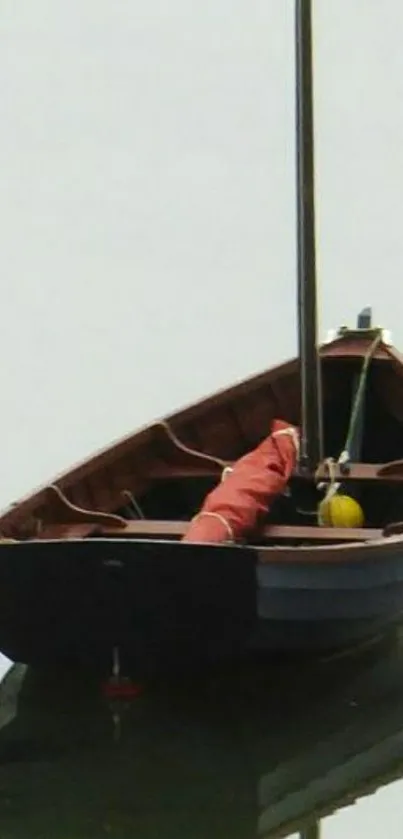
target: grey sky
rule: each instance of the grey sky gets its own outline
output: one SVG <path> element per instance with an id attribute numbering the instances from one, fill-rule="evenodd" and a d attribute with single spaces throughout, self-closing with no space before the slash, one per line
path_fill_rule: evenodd
<path id="1" fill-rule="evenodd" d="M 142 423 L 289 355 L 295 348 L 295 258 L 293 92 L 293 3 L 274 0 L 203 0 L 203 4 L 180 0 L 119 0 L 36 0 L 3 0 L 0 55 L 2 187 L 0 197 L 2 272 L 2 421 L 4 430 L 0 503 L 5 503 L 93 450 Z M 372 301 L 377 319 L 393 329 L 396 341 L 403 341 L 397 298 L 403 251 L 400 233 L 402 197 L 400 168 L 403 122 L 399 106 L 403 75 L 401 43 L 402 8 L 391 0 L 323 0 L 315 4 L 319 262 L 321 281 L 322 336 L 327 328 L 352 319 L 361 305 Z"/>
<path id="2" fill-rule="evenodd" d="M 0 156 L 3 180 L 0 192 L 1 308 L 2 477 L 0 499 L 2 505 L 114 438 L 159 415 L 288 356 L 295 351 L 295 257 L 293 95 L 293 3 L 274 0 L 146 0 L 35 0 L 3 0 L 1 13 L 0 86 Z M 353 319 L 361 306 L 372 302 L 377 320 L 392 329 L 396 343 L 403 346 L 400 310 L 403 239 L 401 233 L 403 194 L 403 54 L 402 49 L 403 5 L 397 0 L 316 0 L 315 19 L 319 264 L 321 283 L 321 331 Z"/>

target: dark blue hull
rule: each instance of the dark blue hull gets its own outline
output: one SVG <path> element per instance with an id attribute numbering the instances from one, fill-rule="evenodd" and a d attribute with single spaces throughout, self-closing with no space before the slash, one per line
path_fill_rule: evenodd
<path id="1" fill-rule="evenodd" d="M 403 543 L 385 542 L 375 546 L 332 549 L 332 559 L 316 550 L 319 559 L 315 561 L 315 552 L 304 550 L 306 561 L 299 556 L 296 560 L 282 559 L 282 552 L 268 562 L 258 563 L 256 568 L 257 588 L 257 611 L 259 618 L 259 631 L 254 643 L 264 648 L 320 650 L 341 647 L 363 640 L 400 621 L 403 615 Z"/>
<path id="2" fill-rule="evenodd" d="M 403 610 L 403 550 L 400 544 L 392 542 L 377 549 L 356 548 L 335 550 L 333 561 L 315 561 L 312 551 L 306 552 L 306 561 L 285 559 L 280 550 L 262 551 L 244 547 L 202 546 L 169 542 L 116 540 L 99 540 L 3 544 L 0 548 L 0 650 L 10 658 L 35 664 L 76 663 L 104 668 L 110 666 L 114 646 L 120 649 L 123 664 L 147 672 L 176 663 L 180 666 L 235 657 L 261 651 L 270 653 L 332 650 L 365 640 L 398 622 Z"/>

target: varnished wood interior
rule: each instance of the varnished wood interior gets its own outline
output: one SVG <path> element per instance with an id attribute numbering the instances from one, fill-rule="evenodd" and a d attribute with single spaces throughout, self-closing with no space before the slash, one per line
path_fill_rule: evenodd
<path id="1" fill-rule="evenodd" d="M 130 521 L 130 527 L 152 535 L 152 526 L 133 521 L 141 514 L 148 522 L 166 520 L 177 522 L 180 529 L 197 512 L 205 495 L 220 479 L 221 463 L 204 460 L 177 447 L 163 424 L 155 423 L 97 455 L 54 481 L 73 507 L 113 516 L 115 520 L 105 524 L 104 532 L 120 529 L 119 521 Z M 198 403 L 168 418 L 168 425 L 183 445 L 230 463 L 251 449 L 269 433 L 272 420 L 277 416 L 298 425 L 300 399 L 297 361 L 291 361 Z M 362 464 L 354 465 L 350 475 L 342 478 L 360 486 L 360 499 L 366 512 L 368 526 L 380 530 L 392 520 L 403 520 L 403 471 L 397 467 L 381 470 L 384 465 L 403 458 L 403 358 L 394 350 L 381 344 L 372 361 L 368 379 Z M 361 338 L 347 338 L 322 347 L 326 456 L 338 457 L 344 445 L 350 415 L 353 376 L 360 371 L 363 357 L 371 341 Z M 82 516 L 65 521 L 57 493 L 46 487 L 7 510 L 0 519 L 0 530 L 3 535 L 18 538 L 36 538 L 41 531 L 43 537 L 58 525 L 65 538 L 73 524 L 84 535 L 87 522 Z M 302 479 L 296 476 L 292 483 L 292 499 L 281 498 L 274 508 L 268 526 L 305 527 L 316 523 L 315 514 L 318 498 L 314 487 L 309 488 Z"/>

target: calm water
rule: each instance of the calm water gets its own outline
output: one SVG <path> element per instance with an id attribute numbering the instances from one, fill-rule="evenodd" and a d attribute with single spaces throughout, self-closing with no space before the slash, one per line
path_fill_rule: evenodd
<path id="1" fill-rule="evenodd" d="M 0 701 L 0 839 L 88 839 L 104 837 L 123 839 L 246 839 L 281 836 L 330 839 L 385 836 L 389 839 L 401 838 L 403 817 L 403 697 L 403 643 L 380 644 L 360 654 L 314 664 L 251 667 L 190 682 L 145 686 L 142 694 L 129 702 L 107 700 L 99 684 L 67 674 L 42 677 L 18 665 L 3 680 Z"/>

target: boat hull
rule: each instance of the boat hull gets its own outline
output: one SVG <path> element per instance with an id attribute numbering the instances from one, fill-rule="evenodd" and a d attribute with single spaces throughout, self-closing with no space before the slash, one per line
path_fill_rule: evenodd
<path id="1" fill-rule="evenodd" d="M 403 609 L 403 550 L 401 545 L 371 546 L 370 555 L 357 548 L 335 550 L 332 562 L 315 561 L 312 550 L 302 559 L 300 550 L 294 561 L 274 548 L 262 563 L 260 551 L 249 547 L 196 545 L 164 541 L 109 539 L 3 544 L 0 549 L 0 650 L 12 659 L 38 665 L 70 662 L 110 669 L 114 647 L 120 650 L 122 664 L 145 674 L 162 667 L 197 665 L 202 661 L 215 661 L 256 652 L 312 652 L 335 649 L 368 639 L 400 620 Z"/>

